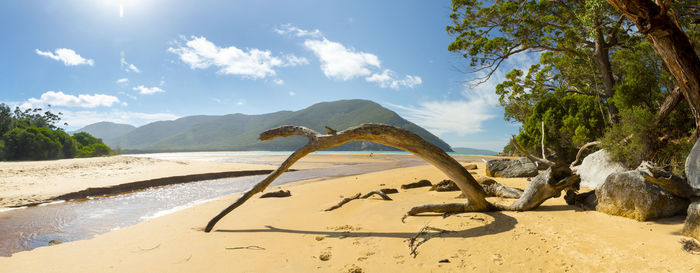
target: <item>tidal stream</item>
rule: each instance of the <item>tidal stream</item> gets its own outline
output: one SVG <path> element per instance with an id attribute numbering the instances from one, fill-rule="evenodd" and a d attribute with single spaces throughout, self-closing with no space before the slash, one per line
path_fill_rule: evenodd
<path id="1" fill-rule="evenodd" d="M 37 206 L 0 211 L 0 256 L 9 256 L 13 253 L 29 250 L 47 245 L 50 240 L 58 240 L 65 242 L 90 238 L 94 236 L 136 224 L 146 220 L 164 215 L 227 195 L 245 191 L 263 179 L 266 175 L 251 176 L 206 180 L 189 183 L 150 188 L 138 191 L 108 196 L 93 197 L 81 200 L 44 204 Z M 396 161 L 373 163 L 340 164 L 332 167 L 301 170 L 293 172 L 286 172 L 273 182 L 271 186 L 279 185 L 302 180 L 355 175 L 384 170 L 421 165 L 427 163 L 419 158 L 404 159 Z"/>

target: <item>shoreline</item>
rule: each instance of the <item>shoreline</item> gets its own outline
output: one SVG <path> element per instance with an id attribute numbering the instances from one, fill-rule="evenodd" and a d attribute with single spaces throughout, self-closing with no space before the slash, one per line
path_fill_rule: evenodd
<path id="1" fill-rule="evenodd" d="M 262 199 L 255 197 L 220 221 L 210 234 L 201 231 L 208 220 L 241 195 L 233 194 L 85 240 L 75 241 L 13 254 L 10 258 L 0 258 L 0 267 L 10 272 L 201 272 L 304 272 L 308 271 L 345 272 L 359 267 L 365 272 L 380 272 L 400 270 L 408 272 L 462 272 L 466 271 L 535 272 L 612 272 L 619 271 L 642 272 L 693 272 L 700 269 L 700 257 L 683 251 L 679 242 L 682 219 L 678 217 L 642 222 L 592 211 L 581 211 L 565 204 L 562 198 L 549 199 L 537 210 L 525 212 L 464 213 L 445 217 L 436 213 L 410 217 L 402 224 L 400 218 L 412 206 L 429 203 L 460 202 L 464 199 L 454 199 L 458 192 L 435 192 L 422 188 L 403 190 L 391 195 L 393 202 L 374 197 L 353 201 L 334 211 L 326 212 L 321 211 L 338 202 L 341 197 L 386 187 L 394 188 L 417 179 L 427 179 L 435 183 L 447 177 L 430 164 L 312 182 L 301 181 L 274 187 L 268 190 L 286 189 L 292 192 L 292 197 Z M 528 182 L 523 178 L 496 178 L 501 184 L 523 188 Z M 421 243 L 414 258 L 408 247 L 408 241 L 415 236 Z M 422 238 L 419 231 L 426 226 L 449 230 L 446 235 L 428 231 Z M 484 176 L 484 163 L 477 163 L 476 176 Z M 508 199 L 490 198 L 492 202 L 513 202 Z M 446 258 L 450 263 L 439 263 Z"/>

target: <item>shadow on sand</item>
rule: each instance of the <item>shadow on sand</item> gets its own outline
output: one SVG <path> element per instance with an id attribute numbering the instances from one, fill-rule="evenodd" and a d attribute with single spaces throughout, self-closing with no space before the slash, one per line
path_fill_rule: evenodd
<path id="1" fill-rule="evenodd" d="M 318 235 L 324 235 L 328 237 L 371 237 L 400 238 L 409 239 L 416 236 L 416 232 L 359 232 L 337 231 L 300 230 L 296 229 L 291 229 L 279 228 L 267 225 L 265 229 L 243 229 L 239 230 L 223 229 L 218 229 L 213 232 L 240 233 L 274 232 L 295 234 Z M 514 217 L 509 216 L 500 212 L 489 212 L 484 214 L 488 215 L 494 218 L 492 222 L 486 225 L 447 233 L 440 234 L 440 238 L 468 238 L 496 234 L 509 231 L 515 228 L 517 221 Z M 437 234 L 440 232 L 429 232 L 428 235 L 433 234 Z"/>

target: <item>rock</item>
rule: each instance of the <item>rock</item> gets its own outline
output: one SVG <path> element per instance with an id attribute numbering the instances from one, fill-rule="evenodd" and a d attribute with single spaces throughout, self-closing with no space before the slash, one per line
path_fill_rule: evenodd
<path id="1" fill-rule="evenodd" d="M 700 139 L 697 140 L 686 159 L 685 166 L 685 173 L 687 177 L 688 184 L 694 189 L 700 190 Z"/>
<path id="2" fill-rule="evenodd" d="M 439 260 L 438 263 L 450 263 L 450 260 L 448 259 L 441 259 L 443 260 Z"/>
<path id="3" fill-rule="evenodd" d="M 620 164 L 611 160 L 606 150 L 599 150 L 585 157 L 580 166 L 577 167 L 577 173 L 581 179 L 581 186 L 591 188 L 595 188 L 604 183 L 609 174 L 626 171 L 628 170 Z"/>
<path id="4" fill-rule="evenodd" d="M 537 166 L 528 158 L 523 157 L 516 160 L 506 159 L 497 159 L 489 160 L 486 165 L 486 175 L 492 177 L 535 177 L 538 173 Z"/>
<path id="5" fill-rule="evenodd" d="M 393 194 L 398 193 L 398 190 L 394 188 L 384 188 L 380 189 L 381 192 L 385 194 Z"/>
<path id="6" fill-rule="evenodd" d="M 285 197 L 289 197 L 291 196 L 291 192 L 288 190 L 278 190 L 280 191 L 270 192 L 266 193 L 260 196 L 260 198 L 269 198 L 274 197 L 278 198 Z"/>
<path id="7" fill-rule="evenodd" d="M 466 164 L 468 165 L 464 165 L 464 168 L 467 170 L 473 170 L 478 169 L 477 165 L 475 164 Z"/>
<path id="8" fill-rule="evenodd" d="M 445 192 L 448 191 L 460 191 L 461 189 L 451 180 L 443 180 L 437 184 L 433 185 L 430 190 L 431 191 Z"/>
<path id="9" fill-rule="evenodd" d="M 404 189 L 408 189 L 422 187 L 428 187 L 432 186 L 432 183 L 428 180 L 420 180 L 420 181 L 412 183 L 401 185 L 401 188 Z"/>
<path id="10" fill-rule="evenodd" d="M 695 238 L 695 239 L 700 240 L 700 200 L 695 202 L 691 203 L 687 210 L 687 215 L 682 233 L 683 235 Z"/>
<path id="11" fill-rule="evenodd" d="M 646 180 L 640 171 L 627 171 L 610 174 L 603 184 L 596 188 L 596 196 L 598 203 L 595 210 L 612 215 L 616 215 L 643 221 L 656 218 L 668 217 L 676 215 L 682 212 L 688 205 L 688 200 L 677 197 L 659 186 L 652 183 Z"/>
<path id="12" fill-rule="evenodd" d="M 48 247 L 49 246 L 57 245 L 63 243 L 62 241 L 56 239 L 52 239 L 54 240 L 50 240 L 48 243 Z"/>

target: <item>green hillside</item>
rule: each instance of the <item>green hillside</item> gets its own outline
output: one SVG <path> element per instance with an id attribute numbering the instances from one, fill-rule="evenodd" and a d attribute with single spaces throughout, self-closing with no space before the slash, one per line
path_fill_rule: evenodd
<path id="1" fill-rule="evenodd" d="M 116 139 L 121 136 L 125 135 L 137 128 L 132 125 L 115 123 L 111 122 L 99 122 L 84 127 L 76 131 L 70 133 L 72 134 L 80 132 L 86 132 L 97 138 L 103 139 L 103 141 L 107 141 Z"/>
<path id="2" fill-rule="evenodd" d="M 295 112 L 283 111 L 260 115 L 251 115 L 235 114 L 220 116 L 190 116 L 171 121 L 160 121 L 141 126 L 122 136 L 105 142 L 112 147 L 119 147 L 123 149 L 150 151 L 203 151 L 226 150 L 262 150 L 281 151 L 294 150 L 302 146 L 307 140 L 302 137 L 281 138 L 270 141 L 262 142 L 257 139 L 259 134 L 266 130 L 283 125 L 296 125 L 305 126 L 325 134 L 324 125 L 340 131 L 364 123 L 382 123 L 408 129 L 447 151 L 453 151 L 449 145 L 424 129 L 400 117 L 396 113 L 373 102 L 364 100 L 343 100 L 341 101 L 319 103 Z M 337 150 L 393 150 L 393 148 L 366 142 L 351 142 L 333 149 Z"/>

